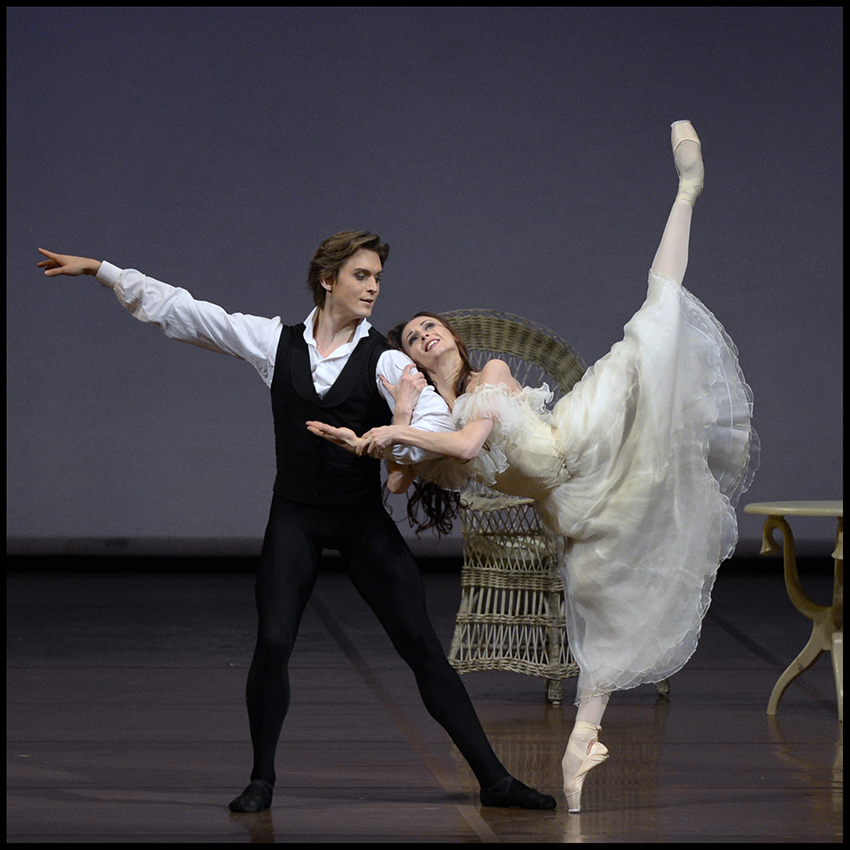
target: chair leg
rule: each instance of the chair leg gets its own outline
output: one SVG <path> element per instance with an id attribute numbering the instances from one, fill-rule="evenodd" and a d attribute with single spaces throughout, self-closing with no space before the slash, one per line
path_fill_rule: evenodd
<path id="1" fill-rule="evenodd" d="M 564 692 L 561 680 L 550 679 L 546 679 L 547 694 L 547 698 L 552 705 L 560 705 L 564 697 Z"/>

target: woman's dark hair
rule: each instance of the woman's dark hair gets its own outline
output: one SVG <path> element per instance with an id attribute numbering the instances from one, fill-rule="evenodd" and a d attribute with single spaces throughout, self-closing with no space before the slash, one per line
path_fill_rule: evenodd
<path id="1" fill-rule="evenodd" d="M 460 493 L 445 490 L 434 483 L 417 478 L 413 483 L 413 493 L 408 497 L 407 513 L 409 525 L 415 529 L 418 538 L 421 532 L 433 528 L 440 535 L 449 533 L 458 514 L 460 498 Z M 423 311 L 416 314 L 410 319 L 393 327 L 387 334 L 387 340 L 392 348 L 404 351 L 403 338 L 404 327 L 417 318 L 428 317 L 438 320 L 453 336 L 461 359 L 461 368 L 455 381 L 454 390 L 456 397 L 463 394 L 469 377 L 475 370 L 472 366 L 467 349 L 462 339 L 446 320 L 439 314 Z M 433 386 L 433 382 L 427 372 L 422 370 L 427 381 Z M 419 515 L 420 507 L 425 516 L 423 520 Z"/>
<path id="2" fill-rule="evenodd" d="M 312 291 L 315 305 L 321 309 L 325 303 L 326 290 L 322 285 L 322 281 L 335 281 L 341 268 L 358 250 L 365 249 L 374 251 L 381 260 L 382 266 L 386 261 L 389 251 L 389 245 L 381 241 L 378 235 L 365 231 L 344 231 L 325 239 L 317 249 L 312 259 L 308 274 L 307 287 Z"/>
<path id="3" fill-rule="evenodd" d="M 435 483 L 417 477 L 412 484 L 412 494 L 408 497 L 407 512 L 408 523 L 414 529 L 418 540 L 423 531 L 433 528 L 438 537 L 450 532 L 459 510 L 460 494 L 442 489 Z M 420 517 L 420 507 L 424 517 Z"/>

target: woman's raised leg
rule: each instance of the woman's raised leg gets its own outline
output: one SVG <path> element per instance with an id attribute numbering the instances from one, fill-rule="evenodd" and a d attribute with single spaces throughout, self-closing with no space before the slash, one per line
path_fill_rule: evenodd
<path id="1" fill-rule="evenodd" d="M 694 204 L 703 187 L 704 173 L 700 141 L 690 121 L 679 121 L 672 125 L 671 138 L 675 163 L 680 179 L 678 191 L 651 269 L 658 275 L 669 278 L 681 285 L 687 266 L 691 218 Z"/>

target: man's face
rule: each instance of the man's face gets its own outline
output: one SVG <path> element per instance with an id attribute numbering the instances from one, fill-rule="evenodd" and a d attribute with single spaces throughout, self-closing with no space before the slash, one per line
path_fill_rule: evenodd
<path id="1" fill-rule="evenodd" d="M 342 314 L 351 318 L 369 318 L 379 293 L 382 270 L 382 263 L 377 253 L 367 249 L 362 249 L 357 252 L 341 267 L 335 283 L 322 283 L 328 292 L 325 307 L 338 315 Z"/>

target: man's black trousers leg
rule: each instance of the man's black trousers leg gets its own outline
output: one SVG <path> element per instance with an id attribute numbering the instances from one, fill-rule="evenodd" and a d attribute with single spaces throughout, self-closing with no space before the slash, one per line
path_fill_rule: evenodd
<path id="1" fill-rule="evenodd" d="M 247 681 L 246 695 L 254 759 L 251 780 L 262 780 L 275 784 L 274 757 L 282 725 L 290 704 L 290 690 L 288 666 L 300 622 L 318 575 L 322 547 L 312 528 L 311 512 L 275 496 L 273 500 L 259 564 L 255 593 L 258 616 L 258 632 L 255 650 Z"/>
<path id="2" fill-rule="evenodd" d="M 488 787 L 509 774 L 495 755 L 460 677 L 451 665 L 427 615 L 424 588 L 418 566 L 392 519 L 382 509 L 375 511 L 367 533 L 358 535 L 350 550 L 349 571 L 356 588 L 375 613 L 396 649 L 412 670 L 425 706 L 434 719 L 443 726 L 469 764 L 482 787 Z"/>
<path id="3" fill-rule="evenodd" d="M 416 562 L 392 520 L 380 504 L 366 508 L 313 508 L 274 497 L 257 577 L 256 595 L 259 619 L 258 640 L 248 678 L 247 700 L 254 756 L 251 779 L 275 782 L 274 755 L 290 699 L 288 664 L 301 618 L 316 580 L 322 548 L 339 550 L 356 587 L 382 623 L 398 652 L 412 668 L 426 708 L 450 735 L 484 788 L 509 775 L 491 748 L 460 678 L 449 662 L 427 616 L 423 586 Z"/>

